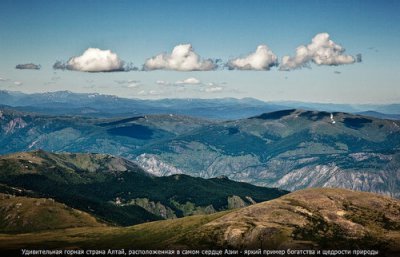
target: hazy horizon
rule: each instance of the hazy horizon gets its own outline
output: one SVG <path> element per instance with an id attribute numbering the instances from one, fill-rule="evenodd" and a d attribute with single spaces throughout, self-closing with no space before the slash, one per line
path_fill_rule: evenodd
<path id="1" fill-rule="evenodd" d="M 380 106 L 386 106 L 400 104 L 396 102 L 390 103 L 360 103 L 356 104 L 343 102 L 344 103 L 330 102 L 312 102 L 293 100 L 263 100 L 256 97 L 250 97 L 246 96 L 242 97 L 220 96 L 212 97 L 214 98 L 208 97 L 169 97 L 149 99 L 148 98 L 132 97 L 117 96 L 117 95 L 94 92 L 76 92 L 69 90 L 62 90 L 50 91 L 36 92 L 28 93 L 30 92 L 17 91 L 4 89 L 0 89 L 0 93 L 2 91 L 14 93 L 20 93 L 28 95 L 37 94 L 55 93 L 62 92 L 67 92 L 72 94 L 99 95 L 117 97 L 122 99 L 139 100 L 148 100 L 152 101 L 163 100 L 172 100 L 176 99 L 183 100 L 222 100 L 226 99 L 243 100 L 251 100 L 260 101 L 264 103 L 268 103 L 280 105 L 281 104 L 298 104 L 333 105 L 342 105 L 352 107 L 357 107 Z M 362 111 L 368 111 L 366 110 L 359 110 Z"/>

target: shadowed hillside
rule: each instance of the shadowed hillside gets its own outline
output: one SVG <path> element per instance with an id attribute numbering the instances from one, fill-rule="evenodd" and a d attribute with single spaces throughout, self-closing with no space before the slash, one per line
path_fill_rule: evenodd
<path id="1" fill-rule="evenodd" d="M 38 150 L 36 151 L 11 154 L 0 157 L 0 192 L 24 196 L 53 198 L 57 201 L 72 207 L 89 213 L 111 224 L 122 225 L 126 226 L 149 221 L 174 218 L 197 214 L 210 214 L 218 211 L 242 207 L 255 203 L 276 198 L 287 193 L 287 191 L 256 186 L 249 184 L 232 181 L 224 177 L 209 179 L 196 178 L 181 174 L 165 177 L 157 177 L 146 172 L 136 164 L 125 159 L 103 154 L 91 154 L 51 153 Z"/>

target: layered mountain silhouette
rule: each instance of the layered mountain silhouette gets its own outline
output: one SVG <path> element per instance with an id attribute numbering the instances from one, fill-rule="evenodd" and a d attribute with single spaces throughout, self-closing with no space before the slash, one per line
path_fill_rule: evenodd
<path id="1" fill-rule="evenodd" d="M 122 98 L 112 95 L 107 95 L 96 93 L 76 93 L 69 91 L 60 91 L 28 94 L 16 91 L 0 90 L 0 105 L 12 107 L 21 111 L 35 112 L 44 114 L 59 115 L 67 115 L 93 117 L 120 117 L 136 115 L 163 114 L 175 113 L 173 114 L 183 115 L 213 119 L 226 120 L 244 118 L 257 115 L 263 113 L 289 109 L 301 109 L 317 111 L 339 112 L 358 113 L 373 117 L 399 120 L 400 108 L 400 104 L 350 104 L 314 103 L 290 101 L 276 102 L 266 102 L 253 98 L 244 98 L 240 99 L 232 98 L 202 99 L 191 98 L 165 99 L 151 100 Z"/>
<path id="2" fill-rule="evenodd" d="M 164 115 L 146 115 L 127 118 L 97 118 L 41 115 L 16 111 L 11 109 L 2 109 L 0 121 L 0 141 L 2 154 L 39 149 L 56 152 L 93 152 L 111 154 L 134 161 L 147 171 L 158 176 L 177 174 L 185 174 L 198 177 L 207 178 L 226 176 L 230 179 L 270 187 L 278 187 L 291 191 L 311 187 L 337 187 L 378 193 L 396 197 L 400 196 L 398 172 L 400 168 L 400 122 L 396 121 L 338 112 L 329 113 L 294 109 L 262 114 L 248 118 L 228 121 L 208 120 L 172 114 Z"/>

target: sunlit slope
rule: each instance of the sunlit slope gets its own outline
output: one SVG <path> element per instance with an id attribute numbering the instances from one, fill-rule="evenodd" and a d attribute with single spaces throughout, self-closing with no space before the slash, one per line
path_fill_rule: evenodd
<path id="1" fill-rule="evenodd" d="M 93 217 L 86 213 L 69 207 L 64 204 L 58 203 L 52 199 L 40 198 L 18 197 L 12 195 L 0 194 L 0 233 L 12 233 L 35 232 L 43 230 L 49 230 L 79 227 L 93 227 L 104 226 L 104 224 L 99 222 Z"/>
<path id="2" fill-rule="evenodd" d="M 18 235 L 1 235 L 0 240 L 1 249 L 14 249 L 24 246 L 33 248 L 37 246 L 55 248 L 76 247 L 86 249 L 96 248 L 159 249 L 208 249 L 213 248 L 248 249 L 371 249 L 394 253 L 400 250 L 397 243 L 400 238 L 400 201 L 369 193 L 356 192 L 342 189 L 307 189 L 286 195 L 280 198 L 232 211 L 206 215 L 199 215 L 172 220 L 152 222 L 125 228 L 96 228 L 59 230 L 52 233 L 38 233 Z"/>

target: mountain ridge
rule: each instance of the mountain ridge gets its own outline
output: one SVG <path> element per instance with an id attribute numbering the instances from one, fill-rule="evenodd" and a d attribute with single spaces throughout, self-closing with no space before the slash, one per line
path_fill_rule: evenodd
<path id="1" fill-rule="evenodd" d="M 196 178 L 181 174 L 165 177 L 156 177 L 146 172 L 137 165 L 125 159 L 104 154 L 50 153 L 40 150 L 30 152 L 14 153 L 0 157 L 0 192 L 30 197 L 52 198 L 59 202 L 88 213 L 108 224 L 129 225 L 155 220 L 174 218 L 196 214 L 209 213 L 246 206 L 254 203 L 275 198 L 287 193 L 283 190 L 261 187 L 222 178 L 208 179 Z"/>

